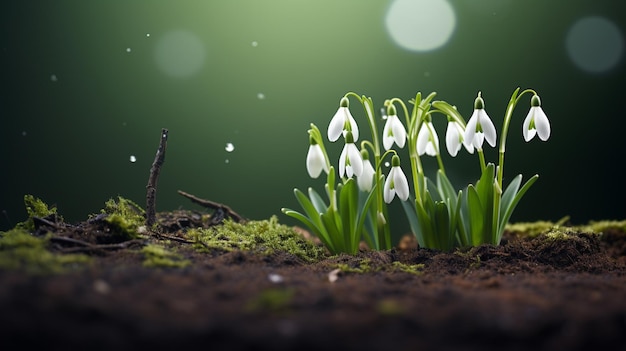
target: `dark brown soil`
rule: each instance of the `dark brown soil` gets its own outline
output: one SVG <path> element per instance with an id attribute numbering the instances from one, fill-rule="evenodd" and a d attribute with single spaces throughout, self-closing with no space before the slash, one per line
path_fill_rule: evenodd
<path id="1" fill-rule="evenodd" d="M 252 252 L 225 252 L 199 253 L 186 243 L 171 241 L 192 264 L 185 268 L 149 268 L 142 265 L 143 257 L 131 246 L 92 252 L 94 262 L 89 268 L 60 274 L 33 275 L 12 271 L 0 271 L 0 349 L 87 350 L 223 350 L 322 350 L 326 349 L 349 350 L 578 350 L 597 349 L 626 350 L 626 232 L 608 232 L 601 236 L 581 233 L 564 240 L 549 241 L 542 235 L 532 239 L 506 232 L 502 246 L 481 246 L 469 250 L 446 253 L 414 248 L 398 248 L 384 252 L 363 251 L 356 256 L 333 256 L 316 263 L 307 263 L 286 252 L 267 256 Z M 91 235 L 84 227 L 76 226 L 76 232 L 63 235 L 84 238 Z M 329 281 L 329 274 L 339 266 L 345 267 L 334 282 Z M 419 264 L 423 264 L 416 274 L 402 269 Z"/>

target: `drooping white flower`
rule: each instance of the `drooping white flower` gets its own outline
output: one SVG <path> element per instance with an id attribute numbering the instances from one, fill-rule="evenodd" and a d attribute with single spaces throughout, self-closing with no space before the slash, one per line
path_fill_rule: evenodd
<path id="1" fill-rule="evenodd" d="M 363 161 L 361 157 L 361 154 L 355 144 L 352 135 L 352 133 L 348 131 L 345 136 L 346 142 L 342 151 L 340 155 L 339 162 L 339 176 L 341 177 L 346 176 L 350 178 L 354 175 L 358 177 L 362 175 L 363 169 Z"/>
<path id="2" fill-rule="evenodd" d="M 358 186 L 361 191 L 369 192 L 372 190 L 375 174 L 375 170 L 367 156 L 367 151 L 362 149 L 363 166 L 363 170 L 361 175 L 357 177 L 357 182 Z"/>
<path id="3" fill-rule="evenodd" d="M 342 134 L 345 135 L 348 130 L 345 125 L 349 123 L 349 128 L 352 133 L 354 140 L 358 140 L 359 133 L 358 126 L 349 109 L 349 101 L 347 97 L 343 97 L 340 102 L 340 106 L 330 121 L 328 129 L 327 134 L 329 141 L 334 142 L 339 139 Z"/>
<path id="4" fill-rule="evenodd" d="M 392 104 L 391 106 L 390 104 L 389 111 L 383 131 L 383 145 L 385 150 L 389 150 L 392 146 L 394 142 L 399 146 L 397 147 L 403 148 L 405 144 L 406 138 L 406 131 L 402 123 L 396 114 L 395 109 Z"/>
<path id="5" fill-rule="evenodd" d="M 485 139 L 491 147 L 495 147 L 497 136 L 494 124 L 489 117 L 484 108 L 484 102 L 479 93 L 479 94 L 475 101 L 475 109 L 466 126 L 464 137 L 464 144 L 467 148 L 471 143 L 477 150 L 482 150 L 482 145 Z"/>
<path id="6" fill-rule="evenodd" d="M 383 196 L 384 200 L 388 205 L 392 201 L 397 193 L 399 199 L 403 201 L 407 200 L 409 196 L 409 190 L 408 181 L 400 166 L 400 161 L 398 156 L 394 155 L 392 159 L 392 167 L 386 180 L 384 185 L 383 192 Z"/>
<path id="7" fill-rule="evenodd" d="M 437 133 L 432 124 L 433 123 L 429 121 L 423 123 L 419 131 L 417 139 L 417 151 L 420 156 L 425 153 L 430 156 L 436 156 L 439 152 L 439 139 Z"/>
<path id="8" fill-rule="evenodd" d="M 453 120 L 449 120 L 446 132 L 446 146 L 449 153 L 452 157 L 456 156 L 462 145 L 465 146 L 466 150 L 472 155 L 474 151 L 474 146 L 471 144 L 467 145 L 463 143 L 464 137 L 464 129 L 462 125 L 458 122 Z"/>
<path id="9" fill-rule="evenodd" d="M 327 173 L 329 172 L 329 168 L 324 155 L 322 149 L 319 144 L 312 142 L 309 147 L 306 159 L 306 165 L 308 173 L 311 178 L 318 178 L 323 169 Z"/>
<path id="10" fill-rule="evenodd" d="M 523 123 L 523 135 L 526 142 L 530 141 L 536 134 L 542 141 L 546 141 L 549 138 L 551 131 L 550 123 L 546 115 L 542 109 L 539 97 L 535 94 L 531 100 L 531 107 Z"/>

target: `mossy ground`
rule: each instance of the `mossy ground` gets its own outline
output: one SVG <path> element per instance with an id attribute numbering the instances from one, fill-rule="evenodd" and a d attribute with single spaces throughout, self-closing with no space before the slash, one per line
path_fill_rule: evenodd
<path id="1" fill-rule="evenodd" d="M 242 349 L 355 350 L 387 349 L 396 350 L 433 349 L 495 350 L 512 349 L 554 350 L 615 349 L 625 345 L 626 287 L 626 221 L 603 221 L 575 227 L 564 222 L 517 223 L 509 226 L 500 246 L 485 245 L 450 252 L 422 249 L 408 245 L 383 251 L 361 250 L 355 255 L 329 255 L 320 245 L 278 222 L 278 218 L 242 223 L 227 221 L 213 226 L 207 213 L 180 210 L 158 213 L 159 227 L 143 228 L 141 210 L 118 197 L 106 203 L 104 210 L 77 224 L 65 224 L 60 215 L 40 203 L 33 207 L 33 231 L 17 229 L 0 234 L 0 323 L 6 349 L 70 349 L 111 350 L 147 349 L 224 350 Z"/>

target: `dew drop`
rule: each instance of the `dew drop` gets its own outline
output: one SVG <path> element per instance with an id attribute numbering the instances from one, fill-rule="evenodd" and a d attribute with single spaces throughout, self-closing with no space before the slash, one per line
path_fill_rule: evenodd
<path id="1" fill-rule="evenodd" d="M 150 33 L 148 33 L 147 32 L 146 37 L 150 37 Z"/>
<path id="2" fill-rule="evenodd" d="M 126 47 L 126 52 L 130 53 L 131 52 L 131 48 L 129 46 L 127 49 Z"/>
<path id="3" fill-rule="evenodd" d="M 229 164 L 230 160 L 229 162 L 229 159 L 225 159 L 225 164 Z"/>
<path id="4" fill-rule="evenodd" d="M 252 41 L 251 43 L 252 47 L 257 47 L 258 46 L 258 42 L 256 41 Z"/>
<path id="5" fill-rule="evenodd" d="M 390 165 L 390 163 L 388 162 L 386 162 L 384 163 L 385 167 L 389 167 Z"/>
<path id="6" fill-rule="evenodd" d="M 129 159 L 131 163 L 135 163 L 137 159 L 136 158 L 134 155 L 130 155 L 130 158 Z"/>
<path id="7" fill-rule="evenodd" d="M 260 100 L 264 100 L 265 98 L 266 97 L 264 93 L 259 93 L 258 92 L 257 97 Z"/>
<path id="8" fill-rule="evenodd" d="M 231 152 L 234 151 L 234 145 L 230 142 L 226 144 L 225 149 L 227 152 Z"/>

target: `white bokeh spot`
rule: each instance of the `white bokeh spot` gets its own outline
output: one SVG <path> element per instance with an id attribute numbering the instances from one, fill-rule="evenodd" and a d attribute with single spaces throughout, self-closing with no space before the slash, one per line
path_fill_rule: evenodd
<path id="1" fill-rule="evenodd" d="M 622 57 L 624 47 L 624 39 L 619 29 L 614 23 L 603 17 L 595 16 L 590 16 L 580 19 L 572 25 L 568 31 L 566 39 L 566 48 L 569 56 L 576 66 L 585 71 L 593 73 L 601 73 L 609 70 L 615 66 Z"/>
<path id="2" fill-rule="evenodd" d="M 183 30 L 174 30 L 165 34 L 158 42 L 155 49 L 155 58 L 157 66 L 162 72 L 171 77 L 180 78 L 186 78 L 191 76 L 198 72 L 203 66 L 206 58 L 206 51 L 205 46 L 201 39 L 193 33 Z"/>
<path id="3" fill-rule="evenodd" d="M 385 18 L 385 24 L 387 31 L 395 43 L 402 48 L 407 50 L 420 52 L 433 50 L 441 47 L 447 43 L 451 36 L 456 26 L 456 17 L 453 9 L 447 0 L 394 0 L 388 8 Z"/>

